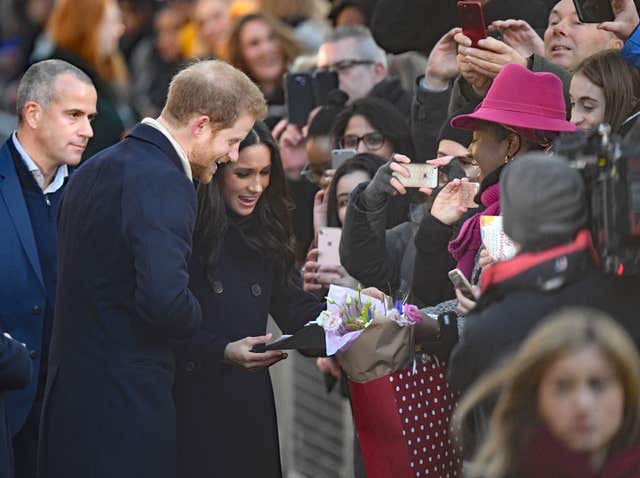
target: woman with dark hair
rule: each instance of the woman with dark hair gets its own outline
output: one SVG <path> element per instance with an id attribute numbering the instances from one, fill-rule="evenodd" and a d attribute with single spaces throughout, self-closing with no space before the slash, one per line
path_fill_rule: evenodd
<path id="1" fill-rule="evenodd" d="M 385 100 L 372 97 L 366 97 L 355 101 L 350 105 L 346 107 L 336 120 L 333 132 L 335 148 L 355 149 L 358 153 L 371 153 L 389 159 L 392 153 L 399 153 L 413 158 L 414 150 L 410 130 L 406 120 L 392 105 Z"/>
<path id="2" fill-rule="evenodd" d="M 277 146 L 264 124 L 257 123 L 240 145 L 239 161 L 222 165 L 211 183 L 199 189 L 199 212 L 190 267 L 190 288 L 201 303 L 203 320 L 202 328 L 191 338 L 175 345 L 176 373 L 174 392 L 176 404 L 178 443 L 178 475 L 182 478 L 221 476 L 255 477 L 282 477 L 274 400 L 268 367 L 287 357 L 280 351 L 253 353 L 252 348 L 269 340 L 270 334 L 265 334 L 268 314 L 274 318 L 284 333 L 293 333 L 318 316 L 325 306 L 301 288 L 299 273 L 295 268 L 285 178 Z"/>

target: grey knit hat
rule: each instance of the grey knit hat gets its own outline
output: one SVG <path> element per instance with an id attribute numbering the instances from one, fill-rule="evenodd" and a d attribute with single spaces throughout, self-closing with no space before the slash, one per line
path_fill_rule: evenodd
<path id="1" fill-rule="evenodd" d="M 521 245 L 524 251 L 537 251 L 569 242 L 575 237 L 576 233 L 587 224 L 587 205 L 583 180 L 578 172 L 570 167 L 563 158 L 542 153 L 529 153 L 517 158 L 503 170 L 500 180 L 500 200 L 504 231 L 508 236 Z"/>

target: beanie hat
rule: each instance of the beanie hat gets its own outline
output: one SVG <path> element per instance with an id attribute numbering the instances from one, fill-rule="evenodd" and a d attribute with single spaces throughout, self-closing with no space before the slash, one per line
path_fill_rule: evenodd
<path id="1" fill-rule="evenodd" d="M 587 224 L 587 205 L 583 180 L 578 172 L 570 167 L 564 159 L 556 156 L 552 157 L 542 153 L 529 153 L 517 158 L 504 168 L 500 180 L 500 199 L 504 231 L 512 239 L 521 245 L 524 251 L 538 251 L 569 242 L 575 237 L 576 233 Z"/>
<path id="2" fill-rule="evenodd" d="M 468 147 L 472 141 L 473 135 L 471 131 L 451 126 L 450 122 L 453 117 L 473 112 L 466 109 L 463 109 L 456 112 L 448 119 L 445 122 L 440 129 L 436 145 L 440 143 L 441 140 L 445 139 L 454 141 L 466 147 Z"/>

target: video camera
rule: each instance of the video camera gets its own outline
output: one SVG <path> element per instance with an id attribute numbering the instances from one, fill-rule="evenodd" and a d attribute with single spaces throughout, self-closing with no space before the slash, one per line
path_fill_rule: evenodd
<path id="1" fill-rule="evenodd" d="M 601 258 L 604 272 L 619 275 L 640 275 L 640 146 L 623 145 L 621 139 L 612 135 L 610 125 L 602 124 L 590 131 L 561 135 L 554 145 L 554 152 L 567 157 L 572 167 L 580 171 L 584 178 L 589 206 L 589 222 L 595 246 Z"/>

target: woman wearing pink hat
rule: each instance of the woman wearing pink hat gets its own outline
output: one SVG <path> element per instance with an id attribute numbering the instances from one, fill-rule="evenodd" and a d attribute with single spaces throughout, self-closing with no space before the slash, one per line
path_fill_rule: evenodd
<path id="1" fill-rule="evenodd" d="M 480 216 L 485 215 L 493 216 L 500 215 L 499 180 L 503 167 L 524 152 L 547 149 L 556 135 L 561 132 L 575 131 L 576 127 L 565 119 L 567 115 L 561 80 L 551 73 L 534 73 L 519 65 L 510 64 L 506 66 L 495 79 L 485 98 L 476 110 L 471 114 L 454 117 L 451 122 L 452 126 L 473 131 L 473 139 L 469 149 L 474 161 L 480 169 L 480 190 L 475 200 L 481 207 L 468 213 L 468 207 L 462 204 L 461 198 L 464 180 L 455 180 L 446 185 L 436 196 L 430 212 L 423 220 L 416 237 L 417 252 L 413 285 L 413 293 L 425 304 L 435 305 L 453 297 L 453 290 L 447 276 L 448 271 L 454 267 L 458 268 L 476 284 L 479 274 L 478 259 L 482 243 L 480 231 Z M 473 306 L 472 302 L 464 299 L 458 292 L 458 297 L 462 310 Z M 457 231 L 456 227 L 466 215 L 467 219 Z M 398 162 L 403 162 L 408 158 L 398 158 Z"/>

